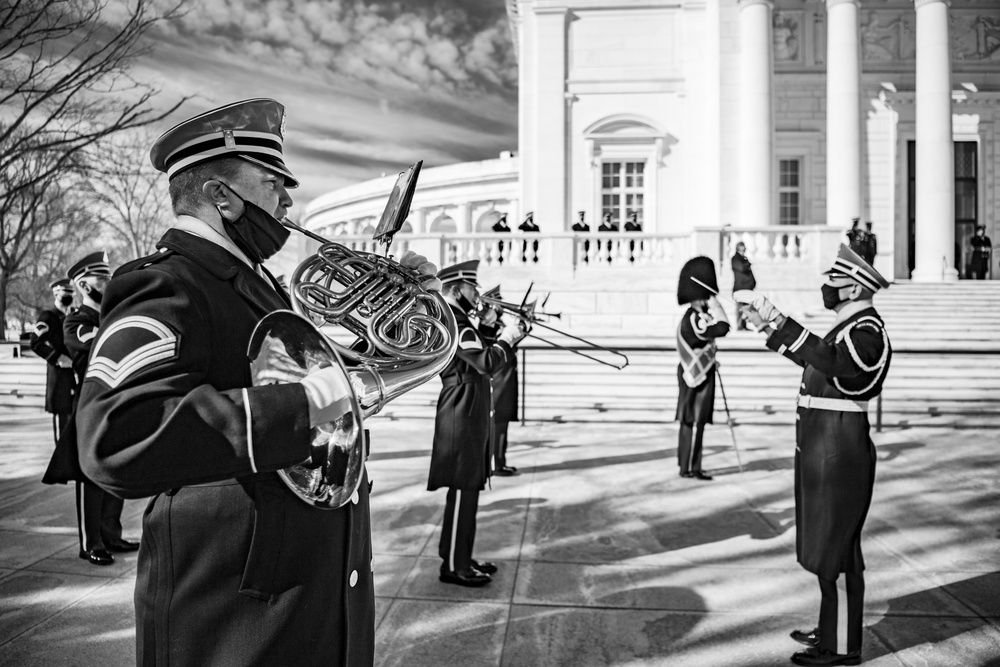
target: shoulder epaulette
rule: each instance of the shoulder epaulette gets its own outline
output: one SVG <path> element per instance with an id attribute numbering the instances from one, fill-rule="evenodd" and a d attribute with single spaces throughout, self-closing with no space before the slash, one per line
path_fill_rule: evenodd
<path id="1" fill-rule="evenodd" d="M 151 254 L 126 263 L 122 265 L 114 272 L 114 276 L 122 275 L 137 270 L 141 269 L 160 262 L 174 254 L 173 250 L 163 248 Z"/>

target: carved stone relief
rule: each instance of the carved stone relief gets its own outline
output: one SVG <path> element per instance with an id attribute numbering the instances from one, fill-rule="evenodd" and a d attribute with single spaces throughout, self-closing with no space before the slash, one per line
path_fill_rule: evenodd
<path id="1" fill-rule="evenodd" d="M 961 14 L 954 13 L 950 15 L 951 23 L 950 27 L 954 59 L 958 61 L 1000 61 L 1000 12 L 992 16 L 987 15 Z"/>
<path id="2" fill-rule="evenodd" d="M 802 61 L 802 41 L 800 37 L 801 12 L 774 11 L 773 16 L 773 47 L 774 59 L 776 63 L 796 63 Z"/>
<path id="3" fill-rule="evenodd" d="M 903 60 L 911 60 L 915 58 L 915 14 L 900 12 L 885 12 L 867 11 L 861 15 L 861 45 L 864 62 L 887 62 Z"/>

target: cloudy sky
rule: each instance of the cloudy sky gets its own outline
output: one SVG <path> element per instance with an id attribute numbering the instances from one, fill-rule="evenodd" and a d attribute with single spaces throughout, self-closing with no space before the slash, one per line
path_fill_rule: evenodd
<path id="1" fill-rule="evenodd" d="M 421 158 L 429 166 L 496 157 L 502 150 L 517 150 L 517 69 L 503 0 L 407 0 L 403 3 L 366 0 L 190 0 L 184 18 L 156 28 L 151 35 L 152 52 L 138 62 L 133 74 L 162 88 L 156 101 L 165 107 L 187 94 L 196 96 L 161 128 L 213 107 L 250 97 L 272 97 L 285 104 L 287 113 L 286 162 L 302 182 L 293 213 L 298 213 L 310 199 L 329 190 L 396 171 Z"/>

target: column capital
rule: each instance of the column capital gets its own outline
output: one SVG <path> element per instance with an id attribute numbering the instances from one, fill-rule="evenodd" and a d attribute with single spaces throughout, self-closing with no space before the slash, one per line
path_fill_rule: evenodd
<path id="1" fill-rule="evenodd" d="M 857 6 L 861 6 L 859 0 L 826 0 L 826 5 L 827 11 L 835 6 L 843 4 L 852 4 Z"/>
<path id="2" fill-rule="evenodd" d="M 738 0 L 738 5 L 741 10 L 747 7 L 754 5 L 766 5 L 770 9 L 772 9 L 774 4 L 773 0 Z"/>
<path id="3" fill-rule="evenodd" d="M 948 0 L 914 0 L 915 9 L 919 9 L 924 6 L 937 3 L 943 4 L 947 7 L 950 7 L 952 1 Z"/>

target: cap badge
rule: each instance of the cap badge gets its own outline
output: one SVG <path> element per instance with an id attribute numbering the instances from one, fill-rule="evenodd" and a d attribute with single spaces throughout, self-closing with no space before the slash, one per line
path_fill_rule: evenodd
<path id="1" fill-rule="evenodd" d="M 279 130 L 279 136 L 283 139 L 285 136 L 287 114 L 282 113 L 280 125 Z"/>
<path id="2" fill-rule="evenodd" d="M 223 130 L 223 134 L 226 150 L 234 150 L 237 148 L 235 138 L 232 130 Z"/>

